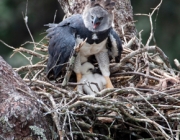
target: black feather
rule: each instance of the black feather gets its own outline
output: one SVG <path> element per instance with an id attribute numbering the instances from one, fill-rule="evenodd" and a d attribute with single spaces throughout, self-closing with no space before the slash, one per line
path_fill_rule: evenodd
<path id="1" fill-rule="evenodd" d="M 68 62 L 68 61 L 76 43 L 76 38 L 79 37 L 84 40 L 87 38 L 86 44 L 87 43 L 91 44 L 95 43 L 98 44 L 105 40 L 108 36 L 112 28 L 110 28 L 104 31 L 98 32 L 96 34 L 98 39 L 95 40 L 91 38 L 93 37 L 94 32 L 88 30 L 85 26 L 81 15 L 77 14 L 76 15 L 72 15 L 72 16 L 64 20 L 58 24 L 48 24 L 47 26 L 51 27 L 47 30 L 47 36 L 49 39 L 49 46 L 48 50 L 49 54 L 49 57 L 47 65 L 47 76 L 50 80 L 51 78 L 55 79 L 59 76 L 61 72 L 63 67 L 64 67 L 64 63 Z"/>
<path id="2" fill-rule="evenodd" d="M 118 52 L 118 54 L 116 57 L 115 54 L 112 54 L 113 58 L 115 55 L 115 60 L 117 64 L 120 60 L 121 58 L 122 49 L 123 51 L 121 40 L 119 36 L 115 31 L 116 30 L 111 29 L 110 32 L 108 39 L 108 48 L 111 53 L 112 51 L 112 47 L 113 47 L 117 48 Z M 110 36 L 111 34 L 113 38 L 116 42 L 116 46 L 113 46 L 113 41 Z"/>
<path id="3" fill-rule="evenodd" d="M 65 64 L 68 60 L 70 56 L 75 45 L 75 38 L 73 34 L 73 30 L 68 25 L 66 26 L 58 26 L 56 27 L 52 30 L 48 30 L 48 35 L 46 35 L 50 38 L 48 51 L 49 53 L 49 57 L 47 65 L 47 76 L 50 80 L 51 78 L 56 79 L 59 75 L 60 73 L 62 68 L 64 67 L 64 62 Z M 52 76 L 54 77 L 51 77 Z"/>

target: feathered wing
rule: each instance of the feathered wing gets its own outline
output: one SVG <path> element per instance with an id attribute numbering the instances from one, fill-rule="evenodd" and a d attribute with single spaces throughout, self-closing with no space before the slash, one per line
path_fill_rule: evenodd
<path id="1" fill-rule="evenodd" d="M 123 51 L 121 40 L 118 34 L 117 34 L 112 28 L 108 37 L 108 46 L 109 54 L 113 59 L 114 57 L 117 64 L 120 60 L 121 58 L 122 49 Z"/>
<path id="2" fill-rule="evenodd" d="M 74 34 L 74 30 L 70 25 L 70 21 L 72 21 L 68 19 L 66 22 L 66 20 L 62 22 L 59 24 L 48 24 L 47 26 L 51 27 L 47 30 L 47 36 L 49 39 L 49 45 L 48 50 L 49 56 L 47 66 L 47 76 L 50 80 L 51 78 L 55 79 L 57 78 L 61 71 L 64 66 L 64 63 L 68 62 L 70 56 L 72 52 L 76 42 Z"/>
<path id="3" fill-rule="evenodd" d="M 81 27 L 83 23 L 82 16 L 79 14 L 77 14 L 70 17 L 69 17 L 58 24 L 51 24 L 45 25 L 49 27 L 49 28 L 47 31 L 47 36 L 49 39 L 49 45 L 48 50 L 49 56 L 47 66 L 47 77 L 50 79 L 56 79 L 59 75 L 61 71 L 64 66 L 64 63 L 68 62 L 69 59 L 73 51 L 76 41 L 75 34 L 76 36 L 77 29 Z"/>

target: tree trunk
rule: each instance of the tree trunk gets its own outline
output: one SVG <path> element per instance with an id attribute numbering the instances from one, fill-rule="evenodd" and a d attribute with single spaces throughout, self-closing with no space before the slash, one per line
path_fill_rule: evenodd
<path id="1" fill-rule="evenodd" d="M 114 12 L 114 22 L 115 28 L 118 33 L 121 36 L 119 37 L 123 37 L 125 36 L 127 40 L 129 40 L 136 34 L 136 30 L 135 26 L 133 22 L 133 12 L 130 0 L 112 0 L 116 2 L 116 4 Z M 78 13 L 82 13 L 84 6 L 85 8 L 86 2 L 87 0 L 58 0 L 62 8 L 66 14 L 68 13 L 73 14 Z M 122 27 L 123 27 L 124 33 L 124 35 L 122 31 Z"/>
<path id="2" fill-rule="evenodd" d="M 50 131 L 48 130 L 49 126 L 47 119 L 43 116 L 43 114 L 41 110 L 41 106 L 38 104 L 36 95 L 26 84 L 17 73 L 13 70 L 11 66 L 9 65 L 0 57 L 0 140 L 10 140 L 19 139 L 17 140 L 26 139 L 38 139 L 38 136 L 41 140 L 46 138 L 50 139 Z"/>

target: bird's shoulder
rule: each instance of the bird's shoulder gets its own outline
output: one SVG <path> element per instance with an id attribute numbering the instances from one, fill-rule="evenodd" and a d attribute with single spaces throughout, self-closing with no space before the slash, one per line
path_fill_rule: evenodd
<path id="1" fill-rule="evenodd" d="M 84 27 L 83 18 L 82 20 L 82 15 L 80 14 L 75 14 L 65 19 L 57 25 L 60 27 L 64 26 L 68 26 L 67 25 L 76 29 L 78 29 L 80 27 Z"/>
<path id="2" fill-rule="evenodd" d="M 108 36 L 109 32 L 110 32 L 111 28 L 108 29 L 103 31 L 95 32 L 90 31 L 85 25 L 81 14 L 75 14 L 67 18 L 61 22 L 60 22 L 58 26 L 61 27 L 67 26 L 71 28 L 72 29 L 76 36 L 76 38 L 86 39 L 87 37 L 87 42 L 88 44 L 92 44 L 94 43 L 98 44 L 105 40 Z"/>
<path id="3" fill-rule="evenodd" d="M 62 37 L 63 39 L 65 34 L 71 35 L 75 35 L 74 34 L 80 31 L 77 31 L 83 28 L 85 28 L 84 25 L 82 17 L 83 16 L 79 14 L 75 14 L 65 19 L 59 23 L 58 24 L 52 23 L 45 25 L 46 26 L 50 27 L 45 31 L 48 33 L 47 36 L 49 38 L 51 38 L 55 36 L 59 36 L 58 38 Z"/>
<path id="4" fill-rule="evenodd" d="M 111 36 L 117 40 L 121 42 L 121 40 L 119 36 L 115 30 L 116 29 L 112 28 L 110 29 L 109 38 Z"/>
<path id="5" fill-rule="evenodd" d="M 122 47 L 122 43 L 120 38 L 116 31 L 112 28 L 111 28 L 108 38 L 108 49 L 111 57 L 112 55 L 112 58 L 115 58 L 116 62 L 120 62 L 119 61 L 121 57 L 121 53 L 123 49 Z"/>

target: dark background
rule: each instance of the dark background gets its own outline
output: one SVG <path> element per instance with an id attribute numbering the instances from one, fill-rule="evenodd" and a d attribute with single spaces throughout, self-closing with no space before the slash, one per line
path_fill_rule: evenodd
<path id="1" fill-rule="evenodd" d="M 166 54 L 169 58 L 172 64 L 174 59 L 176 58 L 180 60 L 180 48 L 179 50 L 180 42 L 180 0 L 164 0 L 161 6 L 157 17 L 157 21 L 155 22 L 156 17 L 157 13 L 153 16 L 153 20 L 155 31 L 155 35 L 157 44 Z M 23 43 L 27 41 L 31 41 L 31 39 L 24 22 L 22 13 L 25 13 L 26 9 L 26 0 L 0 0 L 0 39 L 10 45 L 14 47 L 20 47 Z M 27 13 L 28 17 L 28 25 L 34 38 L 36 42 L 40 41 L 45 35 L 46 26 L 45 28 L 43 24 L 51 23 L 53 22 L 55 13 L 57 9 L 56 21 L 55 19 L 56 23 L 60 22 L 64 13 L 62 11 L 57 0 L 29 0 L 28 5 L 28 9 Z M 8 63 L 14 67 L 18 67 L 28 62 L 22 56 L 18 54 L 10 58 L 13 50 L 8 48 L 0 42 L 0 54 Z M 133 8 L 134 14 L 139 13 L 145 13 L 147 14 L 151 12 L 153 8 L 157 6 L 160 1 L 158 0 L 131 0 Z M 142 35 L 144 44 L 149 36 L 150 32 L 150 26 L 148 17 L 140 16 L 134 16 L 135 23 L 138 31 L 143 30 Z M 32 47 L 32 45 L 27 45 L 24 47 Z"/>

